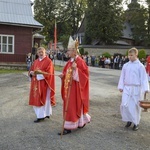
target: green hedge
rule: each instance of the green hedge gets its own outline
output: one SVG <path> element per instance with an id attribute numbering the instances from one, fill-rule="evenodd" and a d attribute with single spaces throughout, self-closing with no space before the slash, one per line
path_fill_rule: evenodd
<path id="1" fill-rule="evenodd" d="M 139 50 L 138 57 L 140 59 L 144 58 L 145 60 L 146 56 L 146 51 L 144 49 L 140 49 L 142 50 Z"/>
<path id="2" fill-rule="evenodd" d="M 105 57 L 111 58 L 111 54 L 107 52 L 105 52 L 101 55 Z"/>
<path id="3" fill-rule="evenodd" d="M 79 47 L 79 51 L 81 55 L 84 55 L 84 48 L 82 46 L 80 49 Z"/>

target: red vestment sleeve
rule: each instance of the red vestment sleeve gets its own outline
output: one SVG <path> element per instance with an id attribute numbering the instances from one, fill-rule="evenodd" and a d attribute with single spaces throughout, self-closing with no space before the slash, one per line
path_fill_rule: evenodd
<path id="1" fill-rule="evenodd" d="M 77 64 L 79 79 L 79 89 L 81 97 L 82 102 L 84 107 L 83 108 L 83 113 L 87 113 L 89 110 L 89 74 L 88 67 L 84 61 L 85 60 L 82 60 L 79 56 L 79 60 L 78 58 L 76 62 Z"/>
<path id="2" fill-rule="evenodd" d="M 146 60 L 146 71 L 150 76 L 150 56 L 148 56 Z"/>

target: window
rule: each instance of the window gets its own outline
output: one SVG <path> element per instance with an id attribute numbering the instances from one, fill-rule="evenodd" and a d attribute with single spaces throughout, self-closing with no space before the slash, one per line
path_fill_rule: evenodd
<path id="1" fill-rule="evenodd" d="M 3 53 L 14 54 L 14 36 L 12 35 L 1 35 L 0 33 L 0 53 Z"/>

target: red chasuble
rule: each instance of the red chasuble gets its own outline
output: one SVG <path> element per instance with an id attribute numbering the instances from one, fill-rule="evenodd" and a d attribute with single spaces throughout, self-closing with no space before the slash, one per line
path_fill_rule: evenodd
<path id="1" fill-rule="evenodd" d="M 150 56 L 148 56 L 146 60 L 146 71 L 150 76 Z"/>
<path id="2" fill-rule="evenodd" d="M 36 106 L 41 106 L 45 105 L 47 92 L 47 88 L 49 87 L 51 91 L 50 94 L 51 104 L 52 106 L 55 105 L 55 86 L 54 73 L 54 69 L 52 61 L 46 56 L 45 58 L 40 61 L 39 59 L 36 59 L 31 67 L 30 71 L 40 70 L 49 74 L 43 74 L 43 75 L 45 79 L 37 81 L 36 76 L 32 76 L 31 83 L 30 92 L 29 101 L 29 105 Z"/>
<path id="3" fill-rule="evenodd" d="M 79 82 L 72 80 L 72 85 L 71 85 L 69 101 L 68 105 L 68 109 L 66 115 L 65 121 L 70 121 L 75 122 L 79 119 L 81 115 L 81 111 L 83 110 L 83 114 L 85 114 L 88 112 L 89 108 L 89 73 L 88 68 L 85 62 L 81 57 L 77 57 L 75 61 L 77 65 L 78 72 L 79 78 Z M 73 62 L 72 62 L 69 60 L 63 70 L 64 77 L 62 79 L 62 89 L 61 87 L 62 98 L 64 102 L 64 106 L 63 110 L 65 111 L 66 102 L 68 93 L 69 86 L 69 82 L 66 81 L 71 81 L 67 78 L 69 77 L 68 75 L 69 71 L 71 68 Z"/>

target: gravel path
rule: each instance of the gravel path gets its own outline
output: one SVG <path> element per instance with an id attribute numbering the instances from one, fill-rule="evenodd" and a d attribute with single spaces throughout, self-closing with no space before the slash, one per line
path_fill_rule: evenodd
<path id="1" fill-rule="evenodd" d="M 99 68 L 90 68 L 90 114 L 92 118 L 92 121 L 82 129 L 75 130 L 71 134 L 63 136 L 62 140 L 57 134 L 61 130 L 62 126 L 62 102 L 60 92 L 60 79 L 56 76 L 56 90 L 57 106 L 53 108 L 53 114 L 51 118 L 47 119 L 43 122 L 36 124 L 32 122 L 36 119 L 36 117 L 31 106 L 28 105 L 29 86 L 30 84 L 26 75 L 28 73 L 20 74 L 1 74 L 0 77 L 0 150 L 150 150 L 150 113 L 142 113 L 141 123 L 138 131 L 132 131 L 132 127 L 128 129 L 124 128 L 125 123 L 122 122 L 121 119 L 119 108 L 121 96 L 117 89 L 117 84 L 119 79 L 120 71 L 116 70 L 112 70 Z M 60 74 L 57 71 L 56 74 Z"/>

